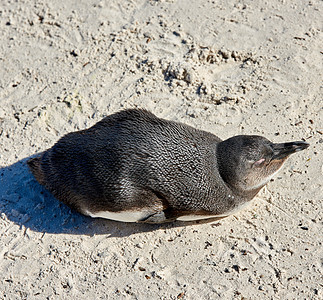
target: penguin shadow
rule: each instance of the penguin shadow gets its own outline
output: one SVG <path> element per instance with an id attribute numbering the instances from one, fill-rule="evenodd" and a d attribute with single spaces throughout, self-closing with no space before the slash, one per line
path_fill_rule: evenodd
<path id="1" fill-rule="evenodd" d="M 198 224 L 202 222 L 180 222 L 161 224 L 125 223 L 104 219 L 94 219 L 83 215 L 71 209 L 67 206 L 56 199 L 53 195 L 37 182 L 29 170 L 26 162 L 34 156 L 30 156 L 19 161 L 7 167 L 0 168 L 0 217 L 3 219 L 8 219 L 21 227 L 24 227 L 36 232 L 56 234 L 95 235 L 107 235 L 110 237 L 120 237 L 129 236 L 136 233 L 147 232 L 168 228 L 181 227 L 191 224 Z"/>

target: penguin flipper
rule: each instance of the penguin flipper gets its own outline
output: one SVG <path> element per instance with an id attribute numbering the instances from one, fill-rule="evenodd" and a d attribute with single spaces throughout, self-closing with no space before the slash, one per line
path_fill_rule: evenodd
<path id="1" fill-rule="evenodd" d="M 165 211 L 159 211 L 137 222 L 140 223 L 158 224 L 175 221 L 177 219 L 174 217 L 167 217 L 165 213 Z"/>

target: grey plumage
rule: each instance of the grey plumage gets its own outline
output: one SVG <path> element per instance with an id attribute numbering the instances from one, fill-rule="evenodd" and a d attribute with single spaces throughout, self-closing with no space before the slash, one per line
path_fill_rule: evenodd
<path id="1" fill-rule="evenodd" d="M 103 211 L 115 212 L 148 210 L 147 216 L 137 221 L 156 223 L 175 220 L 181 216 L 190 215 L 221 216 L 226 215 L 254 197 L 263 185 L 256 185 L 279 168 L 290 153 L 306 148 L 309 144 L 301 143 L 278 160 L 272 159 L 276 145 L 261 136 L 237 136 L 222 142 L 217 136 L 183 124 L 158 118 L 147 110 L 131 109 L 108 116 L 89 129 L 67 134 L 51 148 L 28 162 L 32 172 L 40 184 L 44 185 L 54 196 L 71 207 L 85 214 Z"/>

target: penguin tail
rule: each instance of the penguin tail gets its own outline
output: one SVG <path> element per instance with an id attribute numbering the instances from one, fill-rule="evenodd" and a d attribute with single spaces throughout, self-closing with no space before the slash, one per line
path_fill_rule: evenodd
<path id="1" fill-rule="evenodd" d="M 32 158 L 27 161 L 28 166 L 30 170 L 38 182 L 43 185 L 45 182 L 44 178 L 44 174 L 41 167 L 41 156 L 39 157 Z"/>

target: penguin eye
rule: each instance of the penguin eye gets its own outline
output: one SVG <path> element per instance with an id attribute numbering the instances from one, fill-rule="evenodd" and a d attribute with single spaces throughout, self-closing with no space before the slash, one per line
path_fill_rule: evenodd
<path id="1" fill-rule="evenodd" d="M 264 164 L 265 160 L 266 159 L 262 158 L 260 159 L 256 161 L 255 161 L 253 165 L 257 167 L 260 167 Z"/>

